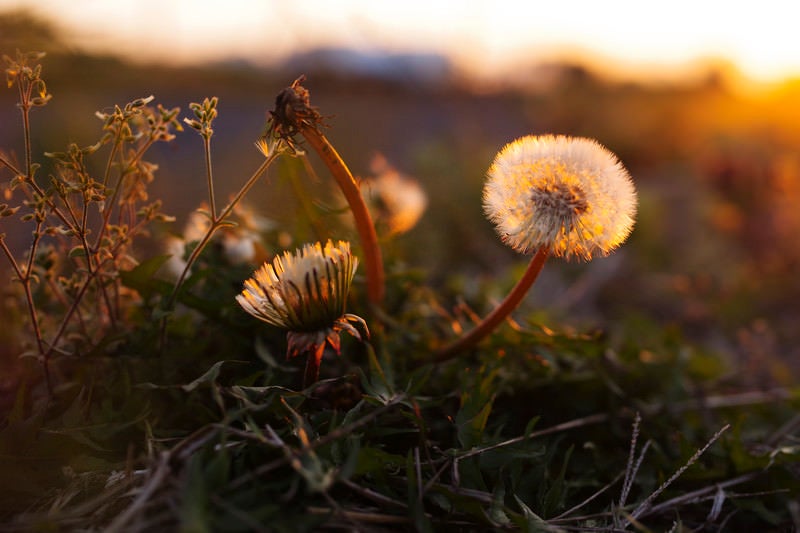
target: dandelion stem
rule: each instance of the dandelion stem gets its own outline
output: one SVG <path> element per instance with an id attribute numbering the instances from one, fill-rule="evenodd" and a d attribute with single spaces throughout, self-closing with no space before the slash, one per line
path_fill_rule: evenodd
<path id="1" fill-rule="evenodd" d="M 493 331 L 510 313 L 516 309 L 540 273 L 549 253 L 547 247 L 540 247 L 533 257 L 522 277 L 502 302 L 472 330 L 457 340 L 434 354 L 434 361 L 440 363 L 450 359 L 459 353 L 473 347 L 481 340 Z"/>
<path id="2" fill-rule="evenodd" d="M 325 344 L 323 344 L 315 351 L 309 351 L 307 357 L 303 383 L 303 388 L 306 388 L 312 385 L 318 381 L 319 377 L 321 361 L 324 350 Z"/>
<path id="3" fill-rule="evenodd" d="M 368 297 L 370 302 L 378 307 L 381 303 L 385 294 L 383 263 L 374 225 L 357 183 L 352 174 L 338 153 L 328 140 L 318 129 L 315 124 L 307 124 L 302 121 L 298 123 L 299 131 L 310 145 L 317 153 L 331 173 L 342 191 L 351 209 L 364 253 Z"/>

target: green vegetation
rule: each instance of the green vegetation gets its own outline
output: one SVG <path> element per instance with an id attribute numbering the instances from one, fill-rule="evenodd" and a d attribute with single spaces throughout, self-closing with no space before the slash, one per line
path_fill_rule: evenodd
<path id="1" fill-rule="evenodd" d="M 379 306 L 360 270 L 352 283 L 347 308 L 369 324 L 370 340 L 341 336 L 341 357 L 327 353 L 317 382 L 303 388 L 303 362 L 286 359 L 286 333 L 246 314 L 234 299 L 258 263 L 305 242 L 346 236 L 360 250 L 345 201 L 328 183 L 330 177 L 312 155 L 293 154 L 277 141 L 251 146 L 264 131 L 255 129 L 235 150 L 251 168 L 214 166 L 212 152 L 225 99 L 210 98 L 189 105 L 190 115 L 146 97 L 98 111 L 97 141 L 41 150 L 36 114 L 57 105 L 37 54 L 18 54 L 5 60 L 10 90 L 18 94 L 21 149 L 0 152 L 2 251 L 14 281 L 3 287 L 1 344 L 4 368 L 0 452 L 2 530 L 205 531 L 488 531 L 789 531 L 800 526 L 799 390 L 793 385 L 792 297 L 798 293 L 793 268 L 800 254 L 790 232 L 794 210 L 778 201 L 800 184 L 788 151 L 770 154 L 771 181 L 754 183 L 742 177 L 763 161 L 750 152 L 702 160 L 719 186 L 689 179 L 690 172 L 667 174 L 686 137 L 719 127 L 701 101 L 720 107 L 731 100 L 710 86 L 692 95 L 595 86 L 592 81 L 567 79 L 560 107 L 531 94 L 523 102 L 541 128 L 570 129 L 569 121 L 583 120 L 571 133 L 601 136 L 643 178 L 637 227 L 617 273 L 612 257 L 598 266 L 549 263 L 536 296 L 475 348 L 435 365 L 432 355 L 487 314 L 518 277 L 513 256 L 467 219 L 480 216 L 480 178 L 496 148 L 449 133 L 473 154 L 463 159 L 428 135 L 411 137 L 417 169 L 443 180 L 425 182 L 431 205 L 426 231 L 379 235 L 386 289 Z M 153 192 L 170 151 L 184 125 L 181 147 L 196 143 L 203 173 L 183 178 L 178 195 L 189 195 L 188 178 L 207 186 L 192 204 L 207 203 L 194 220 L 201 229 L 180 233 Z M 697 129 L 676 133 L 676 121 L 658 130 L 631 109 L 666 117 L 683 102 L 697 113 Z M 720 145 L 759 147 L 733 128 Z M 275 211 L 249 200 L 267 188 Z M 217 189 L 221 172 L 233 192 L 226 204 Z M 273 102 L 271 94 L 249 95 L 265 109 Z M 242 261 L 235 245 L 250 242 L 253 251 Z M 330 131 L 349 118 L 337 109 Z M 75 117 L 81 136 L 90 118 Z M 775 146 L 791 146 L 789 132 Z"/>

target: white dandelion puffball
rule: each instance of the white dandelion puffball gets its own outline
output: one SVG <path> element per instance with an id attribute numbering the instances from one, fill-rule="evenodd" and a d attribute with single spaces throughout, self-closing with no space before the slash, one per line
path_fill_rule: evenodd
<path id="1" fill-rule="evenodd" d="M 521 253 L 530 253 L 545 246 L 552 255 L 568 258 L 576 257 L 587 260 L 610 253 L 625 241 L 633 227 L 637 204 L 637 196 L 629 174 L 614 154 L 592 139 L 550 135 L 532 136 L 521 138 L 503 147 L 488 170 L 483 195 L 484 210 L 505 243 Z"/>

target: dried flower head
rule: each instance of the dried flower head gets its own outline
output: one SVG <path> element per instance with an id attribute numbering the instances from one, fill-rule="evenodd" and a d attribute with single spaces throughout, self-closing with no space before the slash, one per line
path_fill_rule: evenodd
<path id="1" fill-rule="evenodd" d="M 323 117 L 310 102 L 310 93 L 302 84 L 306 76 L 300 76 L 288 87 L 279 92 L 276 97 L 274 109 L 269 111 L 269 123 L 265 137 L 283 140 L 291 153 L 300 152 L 295 138 L 301 128 L 310 128 L 317 131 L 323 126 Z"/>
<path id="2" fill-rule="evenodd" d="M 236 298 L 245 311 L 265 322 L 287 330 L 288 347 L 287 358 L 309 353 L 309 367 L 313 367 L 311 376 L 307 373 L 307 380 L 315 380 L 325 347 L 330 345 L 338 355 L 340 351 L 339 332 L 345 331 L 360 340 L 369 335 L 366 323 L 358 316 L 345 313 L 346 301 L 358 261 L 351 253 L 349 243 L 342 241 L 335 243 L 329 241 L 323 246 L 319 243 L 307 244 L 293 253 L 287 252 L 259 268 L 251 279 L 246 280 L 244 290 Z"/>
<path id="3" fill-rule="evenodd" d="M 633 226 L 637 202 L 636 193 L 628 173 L 616 156 L 594 140 L 562 136 L 545 135 L 523 137 L 507 145 L 499 152 L 489 170 L 483 196 L 485 213 L 496 224 L 498 232 L 506 243 L 519 252 L 528 253 L 545 246 L 554 255 L 570 258 L 574 256 L 588 260 L 599 255 L 606 255 L 625 241 Z"/>

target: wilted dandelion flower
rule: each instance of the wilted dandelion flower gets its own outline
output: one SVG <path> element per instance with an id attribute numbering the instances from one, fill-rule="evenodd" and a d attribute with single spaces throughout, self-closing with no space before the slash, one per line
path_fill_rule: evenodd
<path id="1" fill-rule="evenodd" d="M 263 321 L 286 330 L 288 343 L 287 357 L 293 357 L 307 353 L 306 384 L 317 380 L 320 362 L 327 345 L 333 348 L 336 353 L 340 353 L 340 332 L 345 331 L 360 340 L 369 335 L 366 323 L 356 315 L 345 313 L 346 301 L 358 261 L 351 253 L 349 243 L 342 241 L 335 243 L 329 241 L 323 246 L 319 243 L 305 245 L 293 253 L 287 252 L 262 266 L 244 284 L 244 291 L 235 297 L 244 310 Z"/>
<path id="2" fill-rule="evenodd" d="M 507 145 L 499 152 L 489 170 L 483 196 L 485 213 L 496 224 L 498 232 L 506 243 L 519 252 L 528 253 L 543 247 L 548 248 L 550 254 L 570 258 L 574 256 L 588 260 L 599 255 L 605 255 L 623 243 L 633 227 L 637 201 L 635 191 L 629 175 L 616 156 L 594 140 L 562 136 L 544 135 L 523 137 Z"/>
<path id="3" fill-rule="evenodd" d="M 375 219 L 384 224 L 389 235 L 394 235 L 406 232 L 413 228 L 419 220 L 427 207 L 427 197 L 417 181 L 402 174 L 392 166 L 388 162 L 382 155 L 378 154 L 372 160 L 371 167 L 374 177 L 362 181 L 362 192 Z"/>

